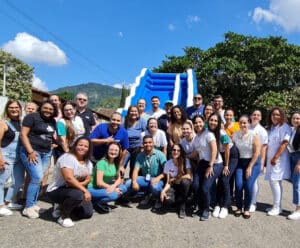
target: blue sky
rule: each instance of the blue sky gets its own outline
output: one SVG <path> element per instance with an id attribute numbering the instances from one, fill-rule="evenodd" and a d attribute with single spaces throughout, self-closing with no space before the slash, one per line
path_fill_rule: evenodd
<path id="1" fill-rule="evenodd" d="M 145 67 L 149 68 L 158 67 L 167 55 L 183 56 L 183 48 L 187 46 L 195 46 L 205 50 L 222 41 L 225 32 L 231 31 L 246 35 L 251 35 L 260 37 L 275 36 L 281 36 L 287 39 L 289 43 L 300 45 L 300 0 L 212 0 L 208 1 L 192 0 L 85 0 L 1 0 L 0 5 L 0 45 L 2 49 L 9 52 L 35 68 L 34 86 L 46 90 L 53 90 L 60 87 L 89 82 L 95 82 L 118 87 L 123 84 L 130 85 L 140 73 L 141 69 Z"/>

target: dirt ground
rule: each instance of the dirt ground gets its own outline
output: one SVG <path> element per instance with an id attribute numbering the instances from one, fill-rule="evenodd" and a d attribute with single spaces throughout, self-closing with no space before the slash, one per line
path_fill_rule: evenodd
<path id="1" fill-rule="evenodd" d="M 260 177 L 260 191 L 257 210 L 249 220 L 235 217 L 231 214 L 223 220 L 210 217 L 208 222 L 201 222 L 198 218 L 188 217 L 180 220 L 174 212 L 160 215 L 153 213 L 148 209 L 138 209 L 136 203 L 132 204 L 132 208 L 117 206 L 111 213 L 103 215 L 95 213 L 91 219 L 78 221 L 73 228 L 61 228 L 51 216 L 51 204 L 41 200 L 38 204 L 49 211 L 42 214 L 40 219 L 31 220 L 21 216 L 21 212 L 15 211 L 13 216 L 5 217 L 0 217 L 0 247 L 4 248 L 21 247 L 136 247 L 249 247 L 290 247 L 300 247 L 300 221 L 290 221 L 285 218 L 294 208 L 292 204 L 292 185 L 288 182 L 284 182 L 283 206 L 284 210 L 282 215 L 274 217 L 267 216 L 264 209 L 272 204 L 271 191 L 267 181 Z"/>

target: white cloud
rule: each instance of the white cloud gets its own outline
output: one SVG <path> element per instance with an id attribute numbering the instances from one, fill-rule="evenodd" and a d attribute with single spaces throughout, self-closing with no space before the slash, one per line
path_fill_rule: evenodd
<path id="1" fill-rule="evenodd" d="M 200 22 L 200 18 L 199 16 L 195 16 L 189 15 L 186 20 L 186 21 L 188 28 L 192 28 L 193 25 L 199 22 Z"/>
<path id="2" fill-rule="evenodd" d="M 124 36 L 123 32 L 119 31 L 121 32 L 118 32 L 118 36 L 122 38 L 124 37 Z"/>
<path id="3" fill-rule="evenodd" d="M 119 83 L 117 83 L 113 85 L 113 87 L 118 89 L 122 89 L 123 85 Z"/>
<path id="4" fill-rule="evenodd" d="M 253 13 L 252 18 L 256 23 L 266 22 L 269 23 L 273 23 L 281 27 L 287 32 L 300 32 L 300 20 L 299 16 L 300 10 L 300 0 L 270 0 L 270 4 L 268 9 L 264 9 L 260 7 L 255 8 Z"/>
<path id="5" fill-rule="evenodd" d="M 33 75 L 32 84 L 32 86 L 44 91 L 48 91 L 48 87 L 47 87 L 45 82 L 44 82 L 39 78 L 35 75 Z"/>
<path id="6" fill-rule="evenodd" d="M 27 62 L 31 62 L 44 63 L 50 65 L 63 65 L 67 63 L 67 58 L 64 52 L 56 45 L 52 42 L 48 41 L 43 41 L 27 33 L 23 32 L 24 33 L 18 33 L 14 39 L 9 41 L 3 45 L 3 50 L 12 54 L 18 58 Z"/>
<path id="7" fill-rule="evenodd" d="M 173 24 L 169 24 L 168 27 L 169 32 L 170 31 L 174 31 L 176 28 L 177 27 Z"/>
<path id="8" fill-rule="evenodd" d="M 132 84 L 128 84 L 128 85 L 125 83 L 121 84 L 123 83 L 117 83 L 112 86 L 113 87 L 119 89 L 120 89 L 124 88 L 122 87 L 125 86 L 125 88 L 130 89 L 130 88 Z"/>
<path id="9" fill-rule="evenodd" d="M 197 23 L 200 22 L 200 17 L 198 16 L 191 16 L 191 15 L 187 17 L 187 22 L 191 24 L 193 23 Z"/>

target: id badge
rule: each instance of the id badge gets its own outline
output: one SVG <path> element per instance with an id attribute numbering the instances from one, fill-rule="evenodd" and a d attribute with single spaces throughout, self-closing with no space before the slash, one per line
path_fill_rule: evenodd
<path id="1" fill-rule="evenodd" d="M 151 179 L 151 178 L 150 174 L 147 174 L 145 179 L 146 181 L 150 181 Z"/>

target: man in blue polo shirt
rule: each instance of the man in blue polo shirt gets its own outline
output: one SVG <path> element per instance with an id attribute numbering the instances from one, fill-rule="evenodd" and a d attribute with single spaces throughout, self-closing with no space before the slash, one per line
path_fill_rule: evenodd
<path id="1" fill-rule="evenodd" d="M 195 117 L 193 116 L 199 115 L 203 116 L 203 113 L 205 105 L 203 103 L 203 99 L 201 94 L 197 93 L 193 98 L 193 106 L 191 106 L 186 109 L 187 117 L 191 120 Z"/>
<path id="2" fill-rule="evenodd" d="M 115 112 L 111 115 L 109 123 L 102 123 L 97 126 L 92 132 L 89 137 L 93 145 L 93 153 L 94 159 L 98 161 L 106 154 L 109 143 L 116 142 L 120 144 L 122 148 L 122 155 L 120 163 L 120 166 L 122 166 L 129 146 L 128 134 L 125 128 L 121 124 L 121 113 Z"/>
<path id="3" fill-rule="evenodd" d="M 148 204 L 151 195 L 156 199 L 156 203 L 154 208 L 159 208 L 161 204 L 159 200 L 160 192 L 162 191 L 164 184 L 163 180 L 164 176 L 163 172 L 163 168 L 166 161 L 166 156 L 160 150 L 154 149 L 154 144 L 152 136 L 146 134 L 143 139 L 143 143 L 144 151 L 139 153 L 137 156 L 134 170 L 133 171 L 132 180 L 128 180 L 126 183 L 127 188 L 132 187 L 133 190 L 137 192 L 141 191 L 146 193 L 145 199 L 140 204 L 144 205 Z"/>

